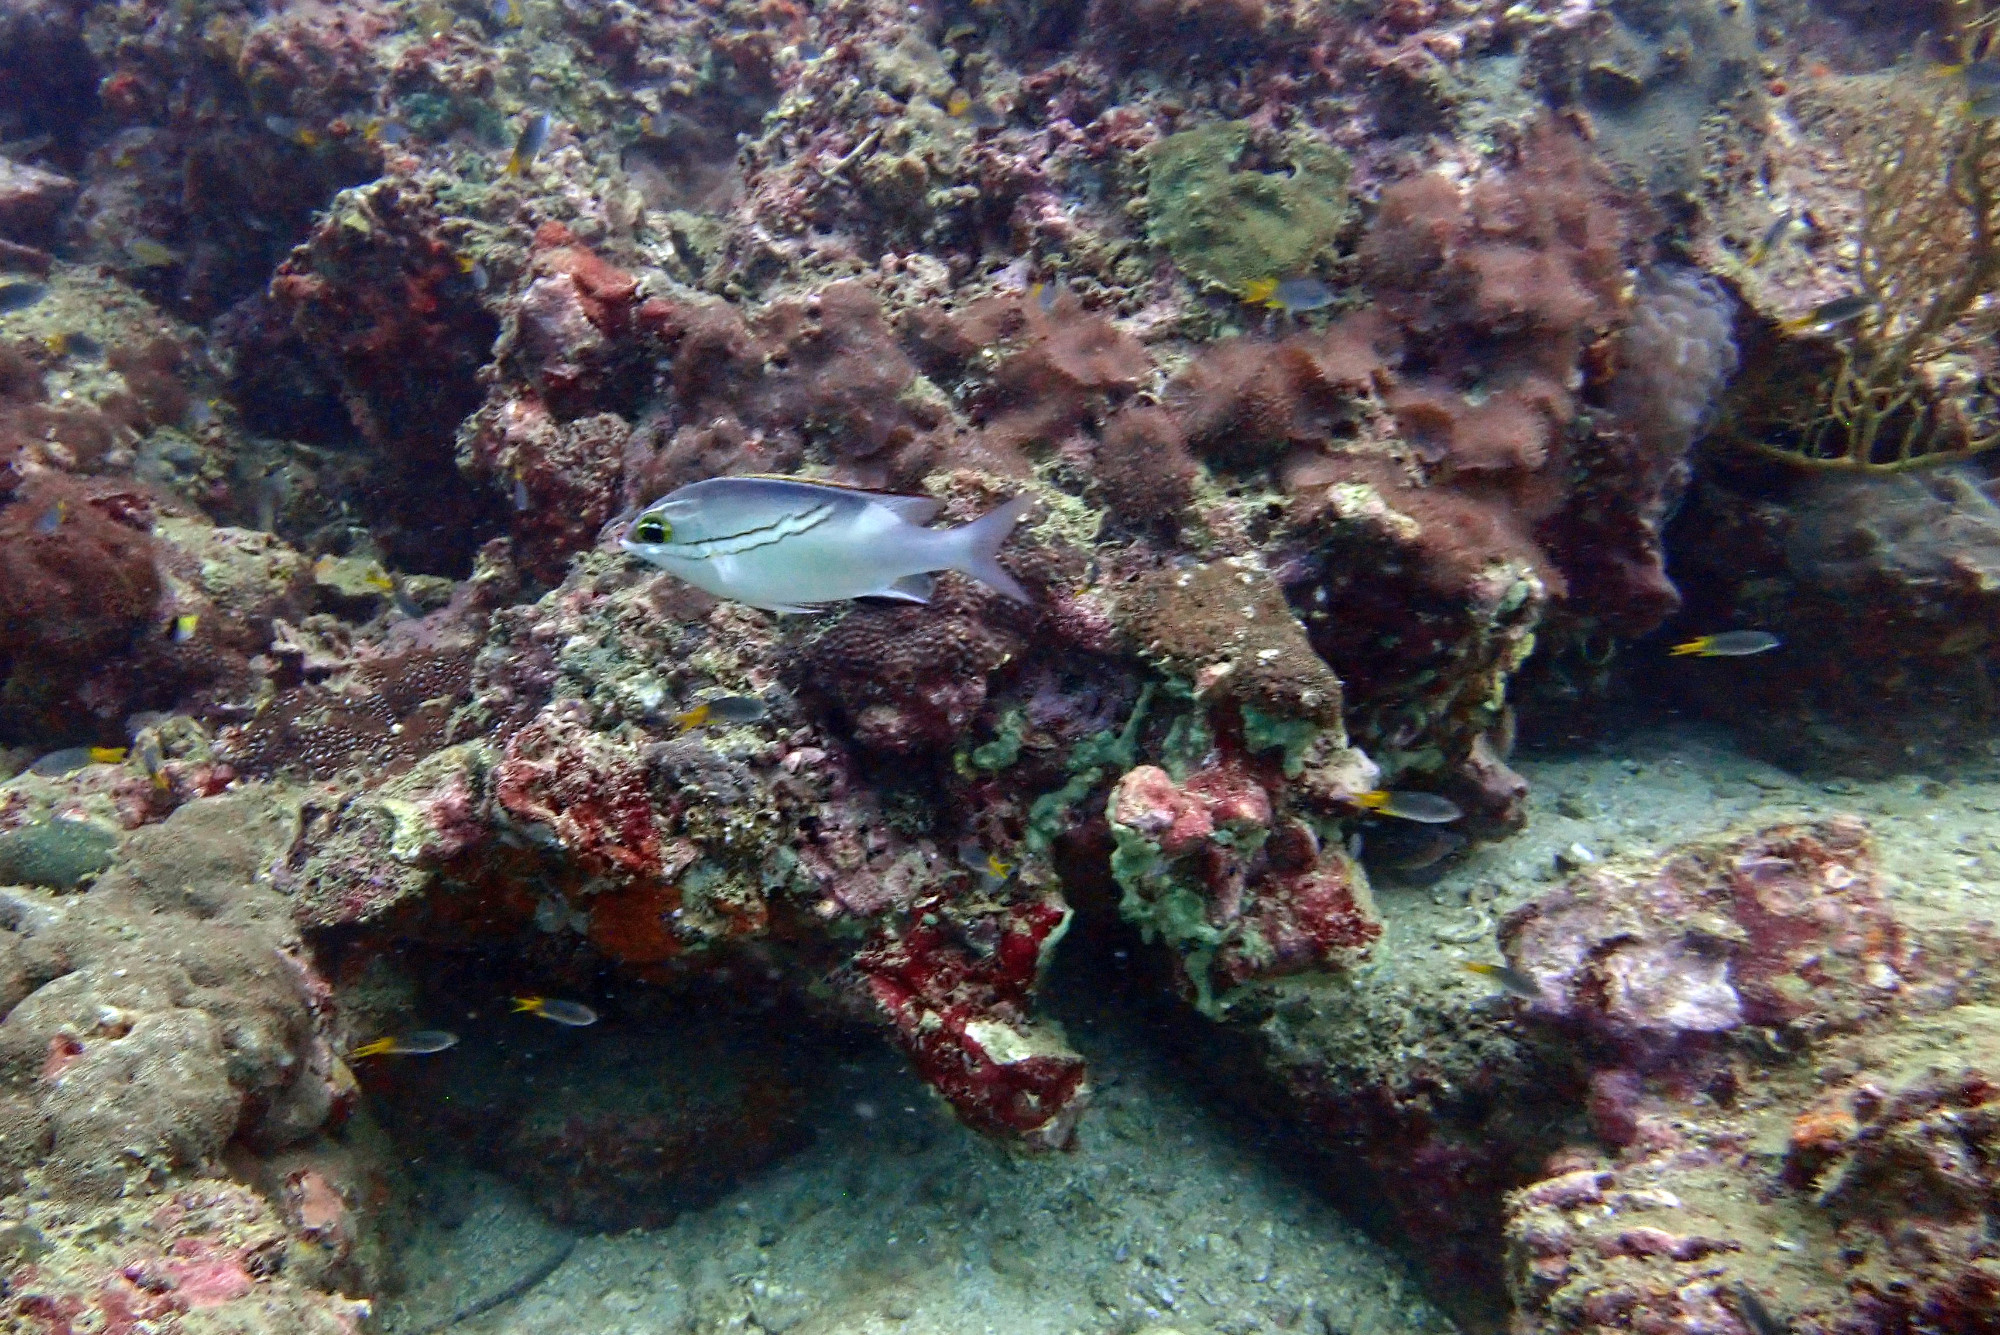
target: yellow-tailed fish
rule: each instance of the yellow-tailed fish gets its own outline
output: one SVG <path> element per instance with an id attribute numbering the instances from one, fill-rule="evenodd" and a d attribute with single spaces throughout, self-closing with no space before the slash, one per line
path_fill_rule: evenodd
<path id="1" fill-rule="evenodd" d="M 183 613 L 175 616 L 170 624 L 169 633 L 174 643 L 186 643 L 194 637 L 198 629 L 200 618 L 198 613 Z"/>
<path id="2" fill-rule="evenodd" d="M 77 360 L 97 360 L 104 355 L 105 349 L 99 341 L 87 334 L 73 331 L 53 334 L 44 339 L 44 346 L 55 356 Z"/>
<path id="3" fill-rule="evenodd" d="M 1941 67 L 1941 72 L 1957 78 L 1963 82 L 1968 93 L 1975 96 L 1985 93 L 2000 92 L 2000 60 L 1988 58 Z"/>
<path id="4" fill-rule="evenodd" d="M 958 88 L 950 93 L 944 105 L 946 113 L 955 118 L 962 118 L 970 111 L 974 99 L 964 89 Z"/>
<path id="5" fill-rule="evenodd" d="M 319 146 L 325 140 L 322 132 L 309 124 L 294 118 L 275 115 L 264 117 L 263 124 L 269 132 L 300 147 L 311 148 Z"/>
<path id="6" fill-rule="evenodd" d="M 1017 497 L 971 523 L 945 531 L 922 527 L 943 507 L 940 501 L 775 477 L 713 478 L 682 487 L 643 509 L 620 540 L 622 549 L 718 597 L 778 612 L 802 612 L 850 598 L 880 597 L 920 603 L 929 601 L 935 571 L 952 570 L 974 578 L 1016 602 L 1032 601 L 996 559 L 997 551 L 1033 502 L 1030 496 Z"/>
<path id="7" fill-rule="evenodd" d="M 1402 873 L 1419 872 L 1432 868 L 1464 847 L 1467 839 L 1441 825 L 1428 825 L 1406 822 L 1384 826 L 1369 834 L 1363 859 L 1370 869 Z"/>
<path id="8" fill-rule="evenodd" d="M 1013 876 L 1016 867 L 981 846 L 975 839 L 967 838 L 961 842 L 957 850 L 960 863 L 974 874 L 983 890 L 992 891 L 1004 886 Z"/>
<path id="9" fill-rule="evenodd" d="M 1782 327 L 1789 333 L 1800 333 L 1817 330 L 1830 330 L 1856 321 L 1868 312 L 1874 304 L 1871 298 L 1859 293 L 1851 293 L 1822 303 L 1804 314 L 1784 322 Z"/>
<path id="10" fill-rule="evenodd" d="M 1543 992 L 1536 980 L 1517 970 L 1504 965 L 1470 961 L 1462 966 L 1465 971 L 1491 981 L 1508 994 L 1530 1000 L 1540 1000 Z"/>
<path id="11" fill-rule="evenodd" d="M 579 1002 L 536 996 L 521 996 L 509 998 L 514 1012 L 532 1014 L 556 1023 L 572 1027 L 581 1027 L 594 1024 L 599 1017 L 593 1009 Z"/>
<path id="12" fill-rule="evenodd" d="M 1244 303 L 1254 305 L 1263 305 L 1275 294 L 1279 281 L 1273 277 L 1254 279 L 1247 283 L 1240 289 L 1238 295 Z"/>
<path id="13" fill-rule="evenodd" d="M 1244 289 L 1244 301 L 1290 315 L 1322 309 L 1332 304 L 1335 299 L 1335 290 L 1319 279 L 1307 276 L 1281 279 L 1256 279 Z"/>
<path id="14" fill-rule="evenodd" d="M 32 526 L 35 532 L 46 535 L 57 532 L 67 517 L 67 501 L 58 500 L 33 522 Z"/>
<path id="15" fill-rule="evenodd" d="M 518 177 L 535 161 L 548 139 L 553 126 L 552 118 L 547 112 L 534 114 L 523 126 L 505 169 L 506 176 Z"/>
<path id="16" fill-rule="evenodd" d="M 1376 814 L 1426 824 L 1447 824 L 1459 820 L 1464 813 L 1457 804 L 1444 797 L 1428 792 L 1378 789 L 1360 794 L 1354 801 L 1363 808 Z"/>
<path id="17" fill-rule="evenodd" d="M 74 772 L 92 764 L 113 763 L 124 758 L 124 750 L 117 748 L 89 747 L 71 747 L 48 753 L 35 760 L 29 767 L 29 772 L 42 777 L 58 777 Z M 115 759 L 107 761 L 104 757 L 115 752 Z"/>
<path id="18" fill-rule="evenodd" d="M 142 734 L 132 751 L 132 757 L 147 774 L 156 790 L 165 791 L 171 787 L 171 780 L 164 768 L 165 759 L 158 742 L 151 733 Z"/>
<path id="19" fill-rule="evenodd" d="M 455 1046 L 459 1041 L 457 1036 L 447 1031 L 435 1030 L 419 1030 L 400 1036 L 389 1036 L 376 1039 L 357 1047 L 348 1054 L 349 1060 L 385 1055 L 429 1055 L 445 1051 Z"/>
<path id="20" fill-rule="evenodd" d="M 703 702 L 690 709 L 675 716 L 674 722 L 682 732 L 714 723 L 745 724 L 761 721 L 769 715 L 768 706 L 761 698 L 750 696 L 725 696 Z"/>
<path id="21" fill-rule="evenodd" d="M 1750 656 L 1778 648 L 1783 643 L 1779 637 L 1767 631 L 1755 630 L 1740 630 L 1702 636 L 1673 645 L 1669 651 L 1670 656 L 1721 657 Z"/>
<path id="22" fill-rule="evenodd" d="M 87 749 L 92 764 L 122 764 L 129 753 L 126 747 L 92 747 Z"/>

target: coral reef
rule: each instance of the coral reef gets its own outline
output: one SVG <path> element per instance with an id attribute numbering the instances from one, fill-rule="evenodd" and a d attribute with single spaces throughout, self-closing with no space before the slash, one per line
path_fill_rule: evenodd
<path id="1" fill-rule="evenodd" d="M 1987 441 L 1990 125 L 1948 69 L 1879 73 L 1898 22 L 1853 6 L 1566 3 L 1196 0 L 600 6 L 12 0 L 0 20 L 0 709 L 0 962 L 0 1248 L 11 1249 L 8 1317 L 29 1329 L 348 1329 L 388 1289 L 409 1145 L 511 1177 L 551 1216 L 587 1228 L 655 1227 L 788 1153 L 842 1044 L 884 1040 L 978 1133 L 1039 1150 L 1090 1135 L 1091 1074 L 1037 994 L 1069 931 L 1116 941 L 1234 1070 L 1458 1284 L 1511 1294 L 1520 1331 L 1744 1329 L 1754 1293 L 1796 1327 L 1978 1329 L 1993 1054 L 1975 978 L 1891 917 L 1861 831 L 1842 822 L 1731 833 L 1656 861 L 1597 865 L 1509 917 L 1502 940 L 1536 997 L 1469 1007 L 1462 987 L 1395 970 L 1396 923 L 1363 868 L 1400 862 L 1378 790 L 1419 789 L 1463 810 L 1428 858 L 1520 828 L 1530 795 L 1508 762 L 1524 682 L 1561 707 L 1619 687 L 1695 704 L 1794 756 L 1906 763 L 1982 744 L 2000 638 Z M 930 601 L 776 618 L 704 595 L 615 551 L 620 516 L 685 482 L 754 471 L 933 496 L 951 524 L 1026 493 L 1035 507 L 1002 554 L 1030 606 L 946 574 Z M 615 1049 L 492 1012 L 525 977 L 630 1023 Z M 1723 665 L 1618 651 L 1667 627 L 1768 629 L 1785 652 Z M 449 1016 L 465 1041 L 438 1061 L 348 1067 L 341 1052 Z M 1970 1 L 1929 8 L 1970 59 L 1992 22 Z M 1803 475 L 1811 460 L 1945 465 L 1883 478 Z M 1851 290 L 1869 298 L 1859 323 L 1796 319 Z M 665 1073 L 641 1095 L 609 1051 Z M 1774 1246 L 1796 1236 L 1826 1250 L 1819 1270 Z M 691 1032 L 718 997 L 737 1031 Z"/>

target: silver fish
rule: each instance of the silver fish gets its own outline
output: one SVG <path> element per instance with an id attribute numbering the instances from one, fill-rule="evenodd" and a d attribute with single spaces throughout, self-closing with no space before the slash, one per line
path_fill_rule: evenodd
<path id="1" fill-rule="evenodd" d="M 954 570 L 978 580 L 1017 602 L 1030 602 L 1027 594 L 997 562 L 994 555 L 1033 501 L 1024 494 L 967 525 L 941 531 L 923 527 L 943 505 L 937 499 L 879 493 L 786 478 L 735 477 L 710 479 L 683 487 L 643 509 L 620 540 L 623 549 L 718 597 L 780 612 L 802 612 L 835 601 L 868 596 L 927 603 L 936 571 Z"/>

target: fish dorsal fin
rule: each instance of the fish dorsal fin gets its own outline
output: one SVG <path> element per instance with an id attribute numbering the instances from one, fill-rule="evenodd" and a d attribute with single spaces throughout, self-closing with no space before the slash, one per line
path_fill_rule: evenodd
<path id="1" fill-rule="evenodd" d="M 921 525 L 928 523 L 942 509 L 944 502 L 937 498 L 886 493 L 851 484 L 829 480 L 788 475 L 751 473 L 734 476 L 743 480 L 782 482 L 849 492 L 880 505 L 912 524 Z"/>
<path id="2" fill-rule="evenodd" d="M 916 573 L 899 578 L 881 589 L 875 590 L 865 596 L 885 598 L 922 604 L 928 604 L 932 595 L 935 581 L 934 576 L 928 573 Z"/>

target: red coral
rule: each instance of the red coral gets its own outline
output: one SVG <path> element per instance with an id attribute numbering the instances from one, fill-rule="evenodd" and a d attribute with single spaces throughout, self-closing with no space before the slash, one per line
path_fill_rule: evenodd
<path id="1" fill-rule="evenodd" d="M 1143 347 L 1104 316 L 1084 310 L 1074 294 L 1065 292 L 1045 304 L 1040 294 L 1012 293 L 975 302 L 948 327 L 935 321 L 913 322 L 933 361 L 964 371 L 969 349 L 982 350 L 995 366 L 990 375 L 975 381 L 966 399 L 979 432 L 961 448 L 978 455 L 979 465 L 1024 472 L 1026 456 L 1048 450 L 1084 426 L 1097 423 L 1151 374 L 1151 362 Z"/>
<path id="2" fill-rule="evenodd" d="M 506 494 L 521 565 L 527 574 L 550 583 L 559 582 L 568 558 L 589 548 L 620 505 L 624 460 L 631 433 L 623 418 L 613 413 L 600 413 L 560 423 L 538 396 L 523 394 L 492 399 L 473 415 L 461 437 L 460 456 L 465 465 Z"/>
<path id="3" fill-rule="evenodd" d="M 161 593 L 153 542 L 141 519 L 128 523 L 112 495 L 60 475 L 42 473 L 26 479 L 0 513 L 0 665 L 9 676 L 14 708 L 34 700 L 53 710 L 69 699 L 82 670 L 119 653 L 153 625 Z"/>
<path id="4" fill-rule="evenodd" d="M 1326 852 L 1305 870 L 1285 875 L 1268 875 L 1256 883 L 1254 900 L 1244 915 L 1244 933 L 1217 952 L 1215 968 L 1229 986 L 1301 972 L 1342 968 L 1357 962 L 1383 931 L 1351 862 L 1335 852 Z"/>
<path id="5" fill-rule="evenodd" d="M 859 282 L 843 281 L 804 297 L 775 302 L 748 324 L 725 304 L 687 306 L 648 302 L 641 319 L 670 349 L 675 411 L 653 427 L 654 450 L 638 459 L 631 486 L 648 497 L 704 477 L 735 471 L 786 471 L 797 465 L 808 442 L 818 443 L 857 470 L 853 480 L 880 483 L 882 461 L 913 448 L 946 420 L 942 404 L 908 393 L 916 379 L 916 367 L 896 341 L 874 297 Z"/>
<path id="6" fill-rule="evenodd" d="M 495 794 L 499 806 L 518 822 L 546 827 L 585 872 L 622 881 L 656 879 L 662 874 L 664 831 L 652 804 L 644 768 L 634 754 L 589 729 L 586 707 L 575 700 L 554 704 L 511 737 L 496 777 Z"/>
<path id="7" fill-rule="evenodd" d="M 891 1023 L 897 1040 L 925 1080 L 946 1097 L 967 1126 L 1038 1148 L 1066 1148 L 1090 1093 L 1083 1060 L 1028 1014 L 1028 1004 L 1047 950 L 1066 928 L 1071 912 L 1055 895 L 1022 899 L 975 915 L 941 899 L 919 905 L 901 935 L 883 935 L 855 956 L 853 964 L 865 994 Z"/>

